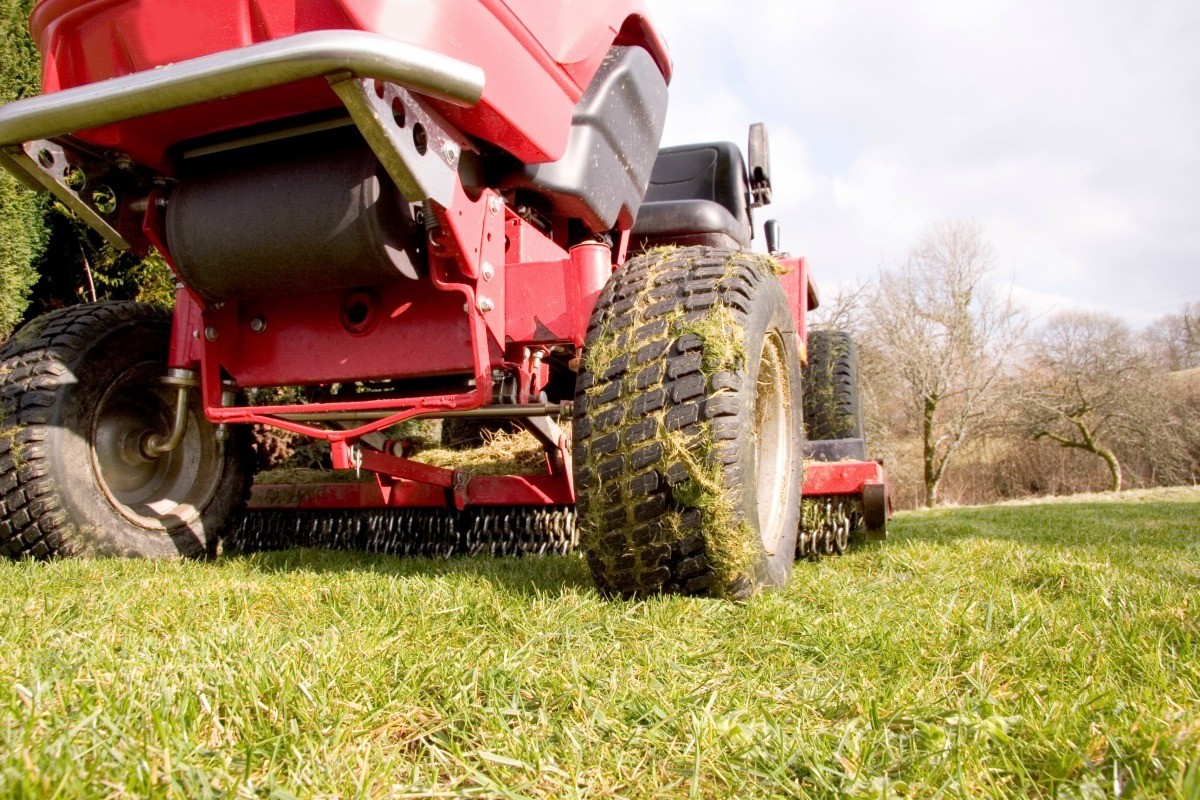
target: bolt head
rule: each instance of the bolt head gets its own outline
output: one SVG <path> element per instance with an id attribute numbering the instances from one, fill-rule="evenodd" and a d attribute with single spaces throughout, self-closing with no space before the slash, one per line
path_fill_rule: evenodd
<path id="1" fill-rule="evenodd" d="M 443 146 L 441 152 L 444 159 L 448 164 L 452 166 L 457 163 L 460 155 L 460 149 L 454 142 L 446 142 Z"/>
<path id="2" fill-rule="evenodd" d="M 478 300 L 478 308 L 480 312 L 487 313 L 495 309 L 495 303 L 491 298 L 485 297 L 480 297 Z"/>
<path id="3" fill-rule="evenodd" d="M 491 281 L 495 274 L 495 267 L 489 262 L 485 262 L 482 264 L 481 271 L 482 276 L 485 281 Z"/>
<path id="4" fill-rule="evenodd" d="M 250 325 L 251 330 L 256 333 L 261 333 L 266 329 L 267 325 L 265 318 L 261 316 L 258 316 L 251 320 Z"/>
<path id="5" fill-rule="evenodd" d="M 205 338 L 210 342 L 215 342 L 218 338 L 219 333 L 217 327 L 210 325 L 205 328 Z"/>
<path id="6" fill-rule="evenodd" d="M 502 209 L 504 205 L 504 201 L 501 197 L 493 195 L 489 200 L 488 206 L 490 214 L 494 215 L 498 214 Z"/>

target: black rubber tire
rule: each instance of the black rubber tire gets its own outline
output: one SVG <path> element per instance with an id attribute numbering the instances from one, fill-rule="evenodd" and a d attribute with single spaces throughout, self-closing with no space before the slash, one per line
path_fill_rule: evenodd
<path id="1" fill-rule="evenodd" d="M 753 254 L 695 247 L 655 250 L 630 260 L 605 286 L 593 314 L 578 379 L 574 411 L 574 458 L 581 544 L 598 588 L 608 596 L 635 597 L 665 592 L 743 598 L 763 587 L 783 587 L 791 574 L 799 516 L 803 440 L 801 376 L 794 325 L 785 295 L 769 259 Z M 775 422 L 757 406 L 769 397 L 778 399 Z M 778 373 L 761 396 L 758 390 L 761 369 Z M 769 446 L 757 442 L 759 427 L 770 430 Z M 771 542 L 763 542 L 762 528 L 768 528 Z"/>
<path id="2" fill-rule="evenodd" d="M 804 412 L 806 435 L 809 441 L 865 438 L 865 427 L 859 387 L 859 363 L 857 351 L 849 333 L 835 330 L 813 330 L 808 335 L 808 363 L 804 369 Z"/>
<path id="3" fill-rule="evenodd" d="M 245 504 L 252 476 L 248 426 L 235 426 L 223 447 L 194 402 L 182 446 L 156 460 L 113 463 L 111 453 L 134 453 L 127 444 L 142 422 L 164 434 L 169 429 L 175 390 L 158 381 L 165 373 L 171 325 L 169 311 L 137 302 L 87 304 L 54 311 L 29 322 L 0 348 L 0 407 L 4 411 L 0 438 L 0 553 L 10 557 L 95 556 L 156 557 L 198 556 L 215 553 L 219 534 Z"/>

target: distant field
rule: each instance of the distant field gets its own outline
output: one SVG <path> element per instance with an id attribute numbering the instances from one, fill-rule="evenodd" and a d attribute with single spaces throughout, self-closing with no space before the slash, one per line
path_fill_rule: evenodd
<path id="1" fill-rule="evenodd" d="M 1200 492 L 1182 490 L 1117 502 L 1081 502 L 913 513 L 896 519 L 892 539 L 841 558 L 798 564 L 790 589 L 740 605 L 674 598 L 637 603 L 605 602 L 595 594 L 579 558 L 434 562 L 297 552 L 196 563 L 77 562 L 0 564 L 0 797 L 242 796 L 736 797 L 1200 797 Z"/>

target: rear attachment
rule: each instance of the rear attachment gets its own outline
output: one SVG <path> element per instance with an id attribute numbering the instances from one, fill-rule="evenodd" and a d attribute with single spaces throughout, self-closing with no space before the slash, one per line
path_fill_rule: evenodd
<path id="1" fill-rule="evenodd" d="M 301 548 L 360 551 L 368 553 L 415 557 L 446 558 L 458 556 L 514 556 L 570 553 L 577 545 L 576 518 L 573 506 L 517 506 L 509 507 L 470 508 L 463 510 L 436 508 L 293 510 L 249 510 L 224 542 L 227 550 L 254 552 Z"/>
<path id="2" fill-rule="evenodd" d="M 862 502 L 856 498 L 827 497 L 807 498 L 802 500 L 801 529 L 797 541 L 796 557 L 814 559 L 824 555 L 842 555 L 848 551 L 853 536 L 861 533 L 862 519 Z"/>
<path id="3" fill-rule="evenodd" d="M 246 553 L 302 548 L 357 551 L 408 557 L 445 558 L 468 556 L 566 555 L 579 544 L 574 506 L 537 507 L 516 506 L 458 510 L 437 508 L 304 510 L 248 510 L 224 542 L 225 549 Z M 797 542 L 796 557 L 802 560 L 844 554 L 855 539 L 874 540 L 885 538 L 886 531 L 866 530 L 861 499 L 827 496 L 803 500 L 801 529 Z"/>
<path id="4" fill-rule="evenodd" d="M 321 486 L 258 486 L 249 508 L 223 542 L 227 550 L 250 552 L 303 548 L 359 551 L 412 557 L 510 556 L 572 553 L 578 543 L 575 506 L 566 504 L 472 506 L 460 510 L 450 507 L 380 507 L 375 484 L 336 484 Z M 845 440 L 837 443 L 813 442 L 806 444 L 805 480 L 796 558 L 809 559 L 844 554 L 854 542 L 884 540 L 891 507 L 885 471 L 879 462 L 855 458 L 845 447 L 861 446 L 861 440 Z"/>
<path id="5" fill-rule="evenodd" d="M 396 482 L 387 498 L 376 482 L 256 485 L 248 509 L 224 541 L 226 549 L 247 552 L 303 548 L 358 551 L 411 557 L 510 556 L 572 553 L 578 543 L 576 512 L 569 491 L 557 500 L 546 483 L 540 483 L 540 504 L 519 498 L 510 482 L 545 482 L 554 476 L 495 476 L 454 473 L 459 477 L 443 483 L 459 487 L 454 494 L 462 507 L 456 509 L 445 488 L 406 481 Z M 885 471 L 880 463 L 861 458 L 865 448 L 861 439 L 805 443 L 805 479 L 796 558 L 812 559 L 845 553 L 854 542 L 885 539 L 890 507 Z M 484 461 L 485 446 L 457 454 L 466 463 Z M 526 459 L 543 453 L 539 443 L 528 435 Z M 486 504 L 470 505 L 471 496 Z M 441 468 L 424 467 L 437 473 Z"/>
<path id="6" fill-rule="evenodd" d="M 802 497 L 801 530 L 797 540 L 796 558 L 814 558 L 824 555 L 844 554 L 853 542 L 884 540 L 887 535 L 886 524 L 892 513 L 886 473 L 880 461 L 866 460 L 864 439 L 857 438 L 805 442 L 805 480 Z"/>

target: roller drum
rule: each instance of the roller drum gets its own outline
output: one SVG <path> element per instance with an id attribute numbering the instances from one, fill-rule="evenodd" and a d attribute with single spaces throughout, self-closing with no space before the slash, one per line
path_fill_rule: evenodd
<path id="1" fill-rule="evenodd" d="M 190 164 L 170 199 L 166 217 L 167 244 L 185 282 L 207 300 L 219 301 L 384 284 L 420 275 L 422 237 L 408 205 L 369 148 L 361 141 L 330 143 L 324 140 L 297 147 L 256 148 L 252 151 L 212 156 Z"/>

